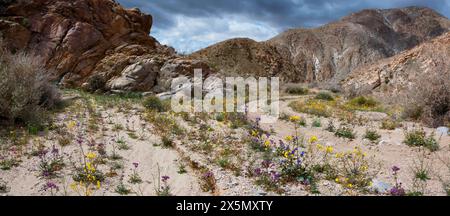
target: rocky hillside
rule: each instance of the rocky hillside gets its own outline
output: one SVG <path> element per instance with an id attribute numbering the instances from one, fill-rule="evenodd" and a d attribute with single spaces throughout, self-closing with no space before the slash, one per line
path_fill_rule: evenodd
<path id="1" fill-rule="evenodd" d="M 169 62 L 166 68 L 170 68 L 163 77 L 170 77 L 170 74 L 189 69 L 191 64 L 198 66 L 200 62 L 185 60 L 177 60 L 177 56 L 173 48 L 160 45 L 158 41 L 149 35 L 152 25 L 152 16 L 143 13 L 138 9 L 125 9 L 113 0 L 77 0 L 73 1 L 57 0 L 42 0 L 22 1 L 11 0 L 0 3 L 0 31 L 3 38 L 12 50 L 25 50 L 37 56 L 48 68 L 54 71 L 53 78 L 65 85 L 74 86 L 81 86 L 89 90 L 124 90 L 149 91 L 155 88 L 162 89 L 159 83 L 165 81 L 159 79 L 162 68 Z"/>
<path id="2" fill-rule="evenodd" d="M 421 45 L 390 58 L 381 60 L 369 66 L 363 66 L 354 70 L 342 83 L 343 89 L 349 96 L 367 94 L 371 94 L 377 98 L 386 102 L 406 104 L 405 107 L 430 107 L 429 114 L 433 120 L 445 119 L 450 120 L 450 32 L 445 34 Z"/>
<path id="3" fill-rule="evenodd" d="M 345 17 L 338 21 L 313 29 L 295 29 L 289 30 L 267 41 L 258 43 L 250 40 L 237 39 L 223 42 L 204 49 L 192 54 L 193 57 L 206 60 L 213 66 L 225 73 L 254 74 L 253 71 L 263 70 L 259 74 L 272 75 L 277 74 L 281 76 L 282 80 L 292 82 L 315 82 L 330 81 L 335 84 L 346 77 L 349 72 L 361 65 L 369 64 L 377 60 L 392 56 L 448 31 L 450 27 L 450 21 L 431 9 L 416 7 L 381 10 L 364 10 Z"/>

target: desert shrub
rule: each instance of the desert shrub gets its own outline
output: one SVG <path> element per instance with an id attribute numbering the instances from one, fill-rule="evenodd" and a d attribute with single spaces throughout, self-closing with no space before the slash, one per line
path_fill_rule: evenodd
<path id="1" fill-rule="evenodd" d="M 416 105 L 412 105 L 410 106 L 406 106 L 404 110 L 403 111 L 402 116 L 404 119 L 419 120 L 421 117 L 423 113 L 423 107 Z"/>
<path id="2" fill-rule="evenodd" d="M 421 107 L 421 112 L 416 111 L 418 116 L 420 114 L 419 119 L 426 124 L 432 127 L 436 127 L 444 125 L 450 122 L 450 73 L 444 74 L 438 74 L 431 76 L 427 76 L 419 80 L 426 80 L 425 82 L 421 82 L 416 85 L 408 98 L 410 98 L 404 106 L 407 107 Z"/>
<path id="3" fill-rule="evenodd" d="M 346 126 L 342 126 L 336 130 L 335 135 L 335 136 L 340 137 L 346 138 L 351 140 L 355 139 L 356 136 L 352 128 Z"/>
<path id="4" fill-rule="evenodd" d="M 372 111 L 378 111 L 382 109 L 379 106 L 379 101 L 378 103 L 375 99 L 368 97 L 360 96 L 355 98 L 354 98 L 347 102 L 345 105 L 346 108 L 352 110 Z"/>
<path id="5" fill-rule="evenodd" d="M 327 101 L 317 100 L 309 100 L 305 102 L 303 102 L 299 101 L 291 103 L 290 105 L 295 111 L 299 112 L 306 113 L 322 117 L 330 117 L 332 114 L 332 108 L 328 103 Z"/>
<path id="6" fill-rule="evenodd" d="M 44 69 L 35 57 L 22 52 L 14 54 L 3 48 L 1 40 L 0 43 L 0 105 L 0 120 L 5 120 L 9 123 L 13 124 L 19 122 L 37 124 L 41 123 L 45 118 L 46 110 L 53 107 L 58 102 L 59 95 L 56 89 L 49 81 L 49 72 Z"/>
<path id="7" fill-rule="evenodd" d="M 371 142 L 375 142 L 379 140 L 381 137 L 381 135 L 375 130 L 367 129 L 369 130 L 366 130 L 364 137 L 365 138 L 371 141 Z"/>
<path id="8" fill-rule="evenodd" d="M 390 119 L 384 119 L 381 123 L 381 129 L 388 130 L 394 130 L 398 127 L 402 125 L 398 122 L 394 120 Z"/>
<path id="9" fill-rule="evenodd" d="M 334 100 L 334 98 L 330 93 L 326 92 L 322 92 L 318 93 L 315 97 L 315 99 L 321 100 L 332 101 Z"/>
<path id="10" fill-rule="evenodd" d="M 94 75 L 88 79 L 88 84 L 85 88 L 87 91 L 94 92 L 98 90 L 103 90 L 106 84 L 106 82 L 104 78 L 104 76 L 97 74 L 95 75 Z"/>
<path id="11" fill-rule="evenodd" d="M 405 138 L 404 143 L 409 146 L 416 147 L 422 147 L 420 146 L 427 148 L 431 151 L 436 151 L 439 149 L 439 145 L 437 141 L 434 138 L 434 133 L 429 136 L 426 135 L 426 132 L 422 129 L 413 129 L 415 130 L 407 131 L 405 133 Z"/>
<path id="12" fill-rule="evenodd" d="M 161 112 L 165 112 L 168 110 L 168 106 L 159 98 L 155 96 L 148 96 L 143 102 L 143 106 L 148 109 L 154 111 Z"/>
<path id="13" fill-rule="evenodd" d="M 286 93 L 290 94 L 299 95 L 305 95 L 309 93 L 309 89 L 308 88 L 300 87 L 289 87 L 286 89 Z"/>
<path id="14" fill-rule="evenodd" d="M 367 157 L 366 153 L 362 152 L 361 148 L 354 148 L 354 150 L 342 153 L 336 153 L 337 162 L 336 166 L 337 172 L 338 177 L 335 179 L 336 183 L 342 184 L 345 188 L 350 189 L 367 190 L 371 183 L 373 178 L 376 176 L 377 172 L 376 173 L 377 168 L 372 166 L 374 166 L 372 159 Z"/>
<path id="15" fill-rule="evenodd" d="M 317 118 L 313 120 L 312 126 L 315 127 L 319 128 L 322 127 L 322 124 L 320 119 Z"/>

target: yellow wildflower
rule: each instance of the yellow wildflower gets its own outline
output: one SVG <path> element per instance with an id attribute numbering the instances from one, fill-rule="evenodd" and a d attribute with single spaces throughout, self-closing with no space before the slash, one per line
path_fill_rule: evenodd
<path id="1" fill-rule="evenodd" d="M 332 153 L 334 149 L 333 148 L 332 146 L 327 146 L 326 151 L 328 153 Z"/>
<path id="2" fill-rule="evenodd" d="M 309 140 L 310 143 L 314 143 L 318 141 L 318 138 L 316 136 L 312 136 Z"/>
<path id="3" fill-rule="evenodd" d="M 339 183 L 340 181 L 339 177 L 338 179 L 337 177 L 335 180 L 336 183 Z"/>
<path id="4" fill-rule="evenodd" d="M 73 191 L 78 192 L 78 187 L 76 183 L 72 183 L 71 185 L 70 183 L 70 187 Z"/>
<path id="5" fill-rule="evenodd" d="M 67 123 L 67 127 L 70 131 L 71 130 L 76 126 L 76 122 L 75 121 L 71 121 Z"/>
<path id="6" fill-rule="evenodd" d="M 101 184 L 100 181 L 97 181 L 97 189 L 100 189 L 101 188 Z"/>
<path id="7" fill-rule="evenodd" d="M 289 158 L 289 151 L 286 151 L 284 154 L 285 159 L 286 158 Z"/>
<path id="8" fill-rule="evenodd" d="M 258 132 L 255 130 L 252 131 L 252 136 L 255 137 L 258 135 Z"/>
<path id="9" fill-rule="evenodd" d="M 368 167 L 366 166 L 362 166 L 361 169 L 363 172 L 368 170 Z"/>
<path id="10" fill-rule="evenodd" d="M 266 140 L 264 144 L 266 146 L 264 147 L 269 147 L 270 145 L 270 141 L 268 140 Z"/>
<path id="11" fill-rule="evenodd" d="M 87 158 L 91 160 L 96 158 L 96 154 L 91 152 L 89 152 L 86 156 Z"/>
<path id="12" fill-rule="evenodd" d="M 350 183 L 346 186 L 349 188 L 353 188 L 353 184 Z"/>
<path id="13" fill-rule="evenodd" d="M 300 117 L 298 116 L 291 116 L 290 118 L 290 122 L 291 121 L 295 122 L 300 120 Z"/>
<path id="14" fill-rule="evenodd" d="M 322 150 L 324 149 L 324 146 L 320 144 L 318 144 L 316 145 L 317 149 Z"/>
<path id="15" fill-rule="evenodd" d="M 343 154 L 341 153 L 336 153 L 335 156 L 337 158 L 342 158 L 343 156 Z"/>
<path id="16" fill-rule="evenodd" d="M 291 136 L 287 136 L 286 135 L 285 140 L 289 142 L 293 140 L 293 137 Z"/>

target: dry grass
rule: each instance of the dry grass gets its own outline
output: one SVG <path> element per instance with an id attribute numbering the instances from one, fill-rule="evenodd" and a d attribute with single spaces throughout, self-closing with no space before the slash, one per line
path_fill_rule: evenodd
<path id="1" fill-rule="evenodd" d="M 46 109 L 54 106 L 58 101 L 59 95 L 55 87 L 49 83 L 48 71 L 43 68 L 36 58 L 27 54 L 22 52 L 14 54 L 3 48 L 0 48 L 0 105 L 0 120 L 2 119 L 8 123 L 13 124 L 17 122 L 28 123 L 34 123 L 42 121 Z M 0 47 L 3 47 L 1 41 Z"/>

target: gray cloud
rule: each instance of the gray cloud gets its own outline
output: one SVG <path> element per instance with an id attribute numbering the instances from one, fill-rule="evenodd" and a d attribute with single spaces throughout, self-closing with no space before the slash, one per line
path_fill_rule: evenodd
<path id="1" fill-rule="evenodd" d="M 117 0 L 126 7 L 138 7 L 143 11 L 151 14 L 154 18 L 154 25 L 152 29 L 152 35 L 162 42 L 175 47 L 179 51 L 190 52 L 228 38 L 235 37 L 247 37 L 259 40 L 265 40 L 288 28 L 303 27 L 315 27 L 338 19 L 353 12 L 368 8 L 388 8 L 412 6 L 424 6 L 432 8 L 446 16 L 450 17 L 450 0 L 357 0 L 279 0 Z"/>

